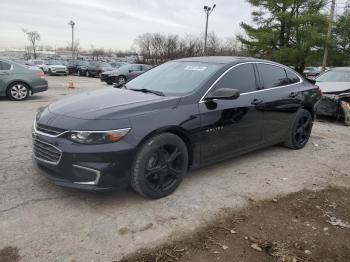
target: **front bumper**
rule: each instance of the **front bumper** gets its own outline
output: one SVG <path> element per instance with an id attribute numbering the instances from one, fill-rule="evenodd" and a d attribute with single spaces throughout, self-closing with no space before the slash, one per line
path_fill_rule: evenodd
<path id="1" fill-rule="evenodd" d="M 66 139 L 57 137 L 47 137 L 33 132 L 33 159 L 34 165 L 39 172 L 59 186 L 91 191 L 109 190 L 115 188 L 126 187 L 129 183 L 129 177 L 134 152 L 134 148 L 130 145 L 122 140 L 115 143 L 99 145 L 78 145 Z M 61 154 L 57 162 L 47 161 L 38 155 L 36 146 L 35 144 L 37 140 L 58 149 Z"/>
<path id="2" fill-rule="evenodd" d="M 100 79 L 102 82 L 111 83 L 113 83 L 115 79 L 115 76 L 113 76 L 101 74 Z"/>
<path id="3" fill-rule="evenodd" d="M 47 82 L 41 85 L 38 85 L 34 86 L 31 88 L 32 94 L 40 92 L 43 92 L 48 90 L 48 82 L 45 80 Z"/>

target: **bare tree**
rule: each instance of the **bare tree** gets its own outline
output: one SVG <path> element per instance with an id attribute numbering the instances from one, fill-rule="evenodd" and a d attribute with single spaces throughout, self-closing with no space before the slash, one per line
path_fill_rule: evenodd
<path id="1" fill-rule="evenodd" d="M 30 31 L 26 29 L 23 28 L 22 31 L 26 34 L 27 38 L 30 43 L 33 54 L 33 58 L 36 59 L 37 57 L 37 41 L 40 41 L 41 38 L 39 33 L 36 31 Z"/>
<path id="2" fill-rule="evenodd" d="M 138 48 L 139 54 L 142 55 L 144 63 L 159 64 L 171 59 L 187 57 L 199 56 L 203 55 L 203 45 L 202 36 L 187 35 L 181 38 L 177 35 L 171 34 L 167 35 L 159 33 L 146 33 L 135 39 L 134 43 Z M 237 41 L 235 36 L 225 39 L 220 38 L 214 33 L 212 32 L 208 34 L 207 55 L 242 55 L 242 50 L 238 46 Z"/>

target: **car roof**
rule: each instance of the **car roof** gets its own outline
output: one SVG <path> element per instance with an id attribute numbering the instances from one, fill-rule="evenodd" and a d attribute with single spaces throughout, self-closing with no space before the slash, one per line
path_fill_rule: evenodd
<path id="1" fill-rule="evenodd" d="M 331 68 L 330 70 L 343 71 L 350 71 L 350 67 L 333 67 L 335 68 Z"/>
<path id="2" fill-rule="evenodd" d="M 248 57 L 227 56 L 203 56 L 201 57 L 192 57 L 175 60 L 175 61 L 188 62 L 197 62 L 225 64 L 229 64 L 237 62 L 252 61 L 259 61 L 272 62 L 270 61 L 262 60 L 254 58 Z"/>

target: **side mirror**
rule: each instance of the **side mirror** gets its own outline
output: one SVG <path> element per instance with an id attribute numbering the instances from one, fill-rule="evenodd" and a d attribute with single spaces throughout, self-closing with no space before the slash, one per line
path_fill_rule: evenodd
<path id="1" fill-rule="evenodd" d="M 214 93 L 212 95 L 205 98 L 205 101 L 210 101 L 216 99 L 221 99 L 230 100 L 237 99 L 240 95 L 240 91 L 236 89 L 226 88 L 221 88 L 214 91 Z"/>

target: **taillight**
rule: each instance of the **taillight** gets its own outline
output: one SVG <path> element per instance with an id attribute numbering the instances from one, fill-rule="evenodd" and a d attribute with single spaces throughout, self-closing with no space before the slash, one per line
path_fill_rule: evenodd
<path id="1" fill-rule="evenodd" d="M 321 88 L 320 87 L 316 85 L 318 87 L 318 91 L 321 97 L 323 96 L 323 92 Z"/>
<path id="2" fill-rule="evenodd" d="M 37 73 L 36 71 L 36 76 L 42 78 L 44 78 L 44 72 L 40 71 L 38 71 Z"/>

